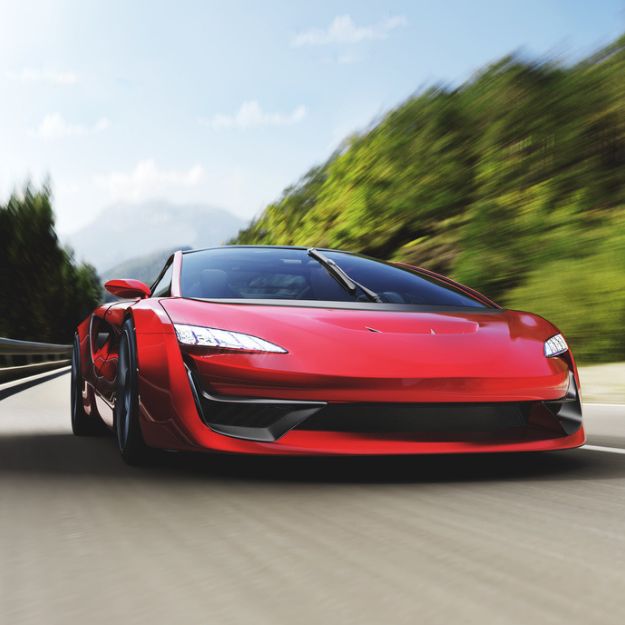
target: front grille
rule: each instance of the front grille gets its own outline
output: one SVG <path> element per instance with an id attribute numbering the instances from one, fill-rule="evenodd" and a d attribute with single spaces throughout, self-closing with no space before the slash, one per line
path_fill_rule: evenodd
<path id="1" fill-rule="evenodd" d="M 410 403 L 362 403 L 360 404 L 329 404 L 300 424 L 296 429 L 344 432 L 373 433 L 402 433 L 415 432 L 426 433 L 449 432 L 459 433 L 492 432 L 527 427 L 532 403 Z"/>

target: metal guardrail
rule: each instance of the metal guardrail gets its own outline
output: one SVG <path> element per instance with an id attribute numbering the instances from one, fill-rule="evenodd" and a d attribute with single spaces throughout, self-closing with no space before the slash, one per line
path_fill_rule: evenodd
<path id="1" fill-rule="evenodd" d="M 0 383 L 7 382 L 50 370 L 56 369 L 70 364 L 72 346 L 35 342 L 30 342 L 4 338 L 0 338 Z"/>

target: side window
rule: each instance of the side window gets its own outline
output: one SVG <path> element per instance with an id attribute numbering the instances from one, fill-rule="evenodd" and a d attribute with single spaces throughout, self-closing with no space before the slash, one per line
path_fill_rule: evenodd
<path id="1" fill-rule="evenodd" d="M 110 341 L 114 334 L 112 327 L 106 322 L 102 318 L 92 315 L 90 325 L 91 350 L 92 354 L 101 351 Z"/>
<path id="2" fill-rule="evenodd" d="M 166 271 L 161 277 L 153 288 L 151 296 L 154 297 L 166 297 L 170 295 L 172 275 L 173 271 L 173 263 L 170 263 Z"/>

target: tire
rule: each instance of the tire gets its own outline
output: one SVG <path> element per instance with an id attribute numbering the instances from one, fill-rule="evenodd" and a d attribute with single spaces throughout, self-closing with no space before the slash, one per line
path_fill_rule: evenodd
<path id="1" fill-rule="evenodd" d="M 115 430 L 115 437 L 120 454 L 126 463 L 133 466 L 139 466 L 144 464 L 149 460 L 150 452 L 144 441 L 139 422 L 139 413 L 136 339 L 132 321 L 129 319 L 124 322 L 120 339 L 117 378 L 117 389 L 114 414 Z"/>
<path id="2" fill-rule="evenodd" d="M 80 344 L 78 335 L 74 335 L 71 365 L 71 425 L 73 434 L 77 436 L 91 436 L 101 434 L 103 429 L 101 423 L 95 418 L 87 414 L 84 409 L 82 396 L 83 380 L 81 372 L 80 353 Z"/>

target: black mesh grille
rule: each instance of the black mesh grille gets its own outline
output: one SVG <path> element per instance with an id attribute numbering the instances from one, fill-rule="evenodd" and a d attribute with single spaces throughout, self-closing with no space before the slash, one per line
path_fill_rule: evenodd
<path id="1" fill-rule="evenodd" d="M 346 432 L 358 432 L 381 433 L 404 432 L 490 432 L 527 427 L 531 403 L 492 403 L 488 404 L 464 403 L 427 404 L 363 403 L 361 404 L 330 404 L 320 410 L 298 426 L 298 429 Z"/>

